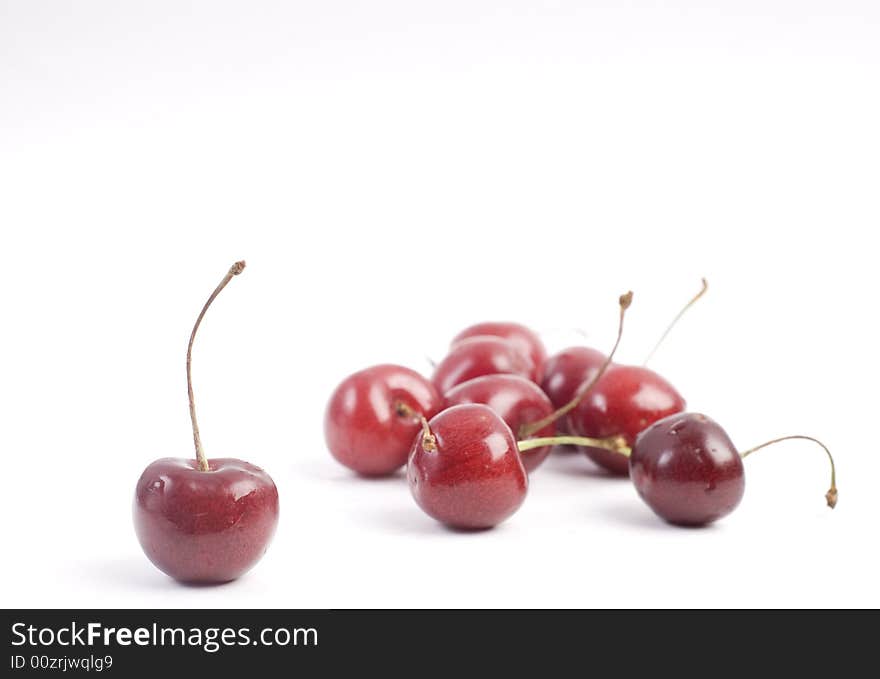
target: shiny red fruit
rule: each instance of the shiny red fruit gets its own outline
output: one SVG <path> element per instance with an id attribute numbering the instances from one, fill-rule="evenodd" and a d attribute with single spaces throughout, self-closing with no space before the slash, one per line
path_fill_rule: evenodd
<path id="1" fill-rule="evenodd" d="M 702 414 L 684 413 L 667 417 L 653 424 L 638 436 L 630 458 L 631 477 L 639 494 L 655 513 L 670 523 L 682 525 L 704 525 L 717 520 L 735 509 L 743 497 L 745 484 L 743 461 L 725 431 L 714 421 Z"/>
<path id="2" fill-rule="evenodd" d="M 421 428 L 420 415 L 430 418 L 441 409 L 441 398 L 431 382 L 416 372 L 401 366 L 386 364 L 372 367 L 353 374 L 344 380 L 332 394 L 326 409 L 324 423 L 325 440 L 332 455 L 342 464 L 360 474 L 370 476 L 391 474 L 405 464 L 414 438 Z"/>
<path id="3" fill-rule="evenodd" d="M 684 411 L 686 404 L 684 399 L 670 383 L 656 373 L 644 367 L 634 366 L 611 365 L 575 410 L 571 413 L 569 421 L 576 435 L 598 438 L 621 436 L 630 448 L 634 443 L 638 434 L 655 422 L 670 415 Z M 629 472 L 629 465 L 625 457 L 607 450 L 596 448 L 584 448 L 585 453 L 595 462 L 612 473 L 626 476 Z"/>
<path id="4" fill-rule="evenodd" d="M 182 582 L 197 583 L 219 583 L 234 580 L 250 569 L 264 554 L 277 526 L 279 511 L 278 491 L 270 476 L 260 468 L 238 459 L 220 458 L 209 460 L 210 471 L 199 471 L 195 459 L 165 458 L 154 462 L 145 469 L 137 484 L 133 511 L 136 534 L 144 551 L 151 562 L 168 575 Z"/>
<path id="5" fill-rule="evenodd" d="M 505 339 L 515 346 L 521 352 L 529 358 L 539 374 L 547 355 L 543 342 L 538 335 L 526 326 L 512 322 L 484 322 L 470 326 L 458 334 L 452 341 L 453 346 L 463 339 L 479 336 L 493 336 Z M 540 375 L 536 375 L 536 381 L 540 381 Z"/>
<path id="6" fill-rule="evenodd" d="M 572 400 L 581 386 L 595 378 L 607 358 L 604 353 L 591 348 L 578 346 L 565 349 L 547 359 L 544 364 L 541 386 L 555 408 L 560 408 Z M 565 434 L 573 432 L 567 415 L 557 422 L 557 429 Z"/>
<path id="7" fill-rule="evenodd" d="M 437 415 L 429 422 L 433 445 L 426 445 L 425 436 L 416 436 L 407 467 L 409 487 L 417 503 L 428 515 L 451 527 L 473 529 L 493 527 L 513 514 L 525 500 L 528 484 L 528 477 L 521 460 L 513 433 L 500 417 L 488 406 L 476 404 L 453 406 Z"/>
<path id="8" fill-rule="evenodd" d="M 451 389 L 445 396 L 445 407 L 466 404 L 485 404 L 503 419 L 519 441 L 523 426 L 538 421 L 554 412 L 553 405 L 544 393 L 535 383 L 520 376 L 499 374 L 482 376 L 463 383 Z M 525 469 L 530 472 L 540 465 L 549 454 L 552 447 L 546 446 L 520 453 Z M 551 424 L 534 433 L 533 437 L 548 437 L 556 435 L 556 427 Z"/>
<path id="9" fill-rule="evenodd" d="M 497 337 L 481 336 L 461 340 L 455 344 L 445 358 L 436 366 L 432 380 L 438 391 L 443 395 L 456 385 L 477 377 L 493 374 L 514 374 L 535 381 L 537 369 L 530 359 L 508 341 Z"/>

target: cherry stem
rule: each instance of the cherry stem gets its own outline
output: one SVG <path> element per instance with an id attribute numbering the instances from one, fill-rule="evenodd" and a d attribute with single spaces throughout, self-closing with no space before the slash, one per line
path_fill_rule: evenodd
<path id="1" fill-rule="evenodd" d="M 831 466 L 831 485 L 825 496 L 827 503 L 830 508 L 835 508 L 838 497 L 838 491 L 836 485 L 836 473 L 834 461 L 830 450 L 820 441 L 810 436 L 798 435 L 792 435 L 774 439 L 740 453 L 741 457 L 744 458 L 757 451 L 768 446 L 781 442 L 795 439 L 812 441 L 822 447 L 827 455 Z"/>
<path id="2" fill-rule="evenodd" d="M 587 394 L 596 384 L 610 365 L 620 343 L 623 331 L 625 313 L 632 303 L 633 292 L 629 291 L 619 297 L 619 322 L 616 340 L 612 349 L 599 370 L 589 382 L 584 383 L 570 401 L 545 417 L 537 421 L 524 425 L 519 432 L 519 438 L 525 439 L 553 423 L 576 408 Z"/>
<path id="3" fill-rule="evenodd" d="M 563 435 L 551 437 L 534 438 L 518 441 L 517 445 L 520 453 L 540 447 L 558 445 L 569 445 L 600 448 L 629 457 L 631 453 L 631 449 L 621 436 L 616 436 L 605 438 L 595 438 Z"/>
<path id="4" fill-rule="evenodd" d="M 402 401 L 396 401 L 394 404 L 395 411 L 398 416 L 413 419 L 420 419 L 423 417 L 421 413 L 415 410 Z"/>
<path id="5" fill-rule="evenodd" d="M 192 424 L 193 436 L 198 466 L 199 471 L 209 471 L 209 465 L 202 444 L 196 416 L 191 370 L 192 350 L 197 331 L 207 310 L 218 295 L 234 276 L 239 275 L 244 269 L 246 265 L 244 261 L 239 261 L 234 263 L 220 283 L 215 289 L 206 302 L 197 318 L 190 337 L 187 350 L 186 365 L 189 407 Z"/>
<path id="6" fill-rule="evenodd" d="M 433 452 L 437 451 L 436 436 L 431 432 L 428 420 L 424 416 L 420 416 L 423 431 L 422 436 L 422 446 L 425 451 L 429 452 Z"/>
<path id="7" fill-rule="evenodd" d="M 678 313 L 667 327 L 657 342 L 644 360 L 643 365 L 646 365 L 653 357 L 666 338 L 683 316 L 708 290 L 708 281 L 703 277 L 701 280 L 702 284 L 701 290 L 691 299 L 687 303 Z"/>

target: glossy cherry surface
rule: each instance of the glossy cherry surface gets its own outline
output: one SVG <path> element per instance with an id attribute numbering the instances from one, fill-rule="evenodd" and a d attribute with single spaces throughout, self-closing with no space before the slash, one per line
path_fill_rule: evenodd
<path id="1" fill-rule="evenodd" d="M 426 442 L 425 436 L 416 436 L 407 467 L 409 487 L 417 503 L 428 515 L 449 526 L 470 529 L 490 528 L 505 520 L 519 508 L 526 496 L 528 477 L 520 457 L 514 435 L 498 414 L 486 405 L 468 404 L 445 409 L 429 421 L 432 439 Z"/>
<path id="2" fill-rule="evenodd" d="M 513 322 L 484 322 L 470 326 L 458 334 L 452 341 L 453 346 L 462 340 L 478 336 L 492 336 L 499 337 L 508 341 L 512 344 L 522 353 L 529 357 L 537 372 L 540 373 L 547 354 L 543 343 L 538 335 L 529 328 L 521 324 Z M 536 381 L 540 380 L 540 375 L 536 375 Z"/>
<path id="3" fill-rule="evenodd" d="M 702 414 L 682 413 L 667 417 L 653 424 L 638 436 L 630 457 L 631 478 L 639 494 L 657 515 L 671 523 L 683 525 L 703 525 L 717 520 L 734 510 L 743 496 L 745 483 L 742 459 L 725 431 L 714 421 Z"/>
<path id="4" fill-rule="evenodd" d="M 445 404 L 447 408 L 456 405 L 479 403 L 487 405 L 504 420 L 514 434 L 519 440 L 522 427 L 542 419 L 553 413 L 554 408 L 548 397 L 534 382 L 516 375 L 486 375 L 465 382 L 451 389 L 445 396 Z M 520 453 L 526 470 L 530 472 L 540 465 L 550 453 L 551 447 L 545 446 Z M 552 424 L 535 433 L 533 437 L 548 437 L 556 435 L 556 427 Z"/>
<path id="5" fill-rule="evenodd" d="M 687 403 L 672 385 L 658 374 L 644 367 L 636 366 L 611 365 L 578 406 L 570 415 L 569 421 L 574 434 L 595 438 L 621 436 L 628 446 L 632 447 L 639 433 L 655 422 L 670 415 L 684 411 Z M 614 474 L 626 476 L 629 472 L 629 465 L 625 457 L 607 450 L 591 447 L 583 450 L 593 461 Z"/>
<path id="6" fill-rule="evenodd" d="M 551 356 L 544 363 L 541 387 L 555 408 L 560 408 L 573 399 L 580 387 L 594 378 L 602 367 L 606 359 L 605 354 L 592 348 L 578 346 L 565 349 Z M 569 433 L 573 432 L 568 415 L 557 421 L 557 428 L 560 432 Z"/>
<path id="7" fill-rule="evenodd" d="M 362 370 L 346 378 L 331 395 L 325 412 L 324 427 L 325 439 L 330 452 L 339 462 L 362 475 L 373 476 L 391 474 L 405 464 L 415 436 L 421 429 L 420 416 L 431 417 L 439 411 L 442 405 L 441 397 L 431 382 L 413 370 L 398 365 L 384 364 Z"/>
<path id="8" fill-rule="evenodd" d="M 443 395 L 457 385 L 474 378 L 492 374 L 514 374 L 535 381 L 537 369 L 530 359 L 509 342 L 498 337 L 480 336 L 461 340 L 455 344 L 445 358 L 436 366 L 432 380 L 438 391 Z"/>
<path id="9" fill-rule="evenodd" d="M 221 583 L 237 578 L 250 569 L 264 554 L 277 526 L 279 511 L 278 491 L 270 476 L 260 468 L 238 459 L 220 458 L 209 460 L 209 471 L 200 471 L 195 459 L 165 458 L 155 461 L 146 468 L 137 483 L 133 511 L 136 534 L 144 551 L 151 562 L 168 575 L 180 581 L 195 583 Z"/>

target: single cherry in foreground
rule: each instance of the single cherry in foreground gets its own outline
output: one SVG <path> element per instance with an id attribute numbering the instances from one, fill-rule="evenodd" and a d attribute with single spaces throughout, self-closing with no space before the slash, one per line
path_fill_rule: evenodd
<path id="1" fill-rule="evenodd" d="M 500 417 L 490 407 L 480 404 L 456 405 L 423 422 L 423 432 L 414 441 L 407 468 L 409 487 L 417 503 L 428 515 L 451 527 L 469 529 L 490 528 L 505 520 L 519 508 L 526 496 L 528 480 L 513 433 Z"/>
<path id="2" fill-rule="evenodd" d="M 553 413 L 554 408 L 548 397 L 534 382 L 516 375 L 497 374 L 481 376 L 458 385 L 450 390 L 445 397 L 445 408 L 457 405 L 478 403 L 487 405 L 505 422 L 517 438 L 524 438 L 522 434 L 524 427 Z M 527 471 L 531 472 L 541 464 L 550 453 L 551 448 L 547 446 L 533 449 L 522 454 L 522 461 Z M 532 435 L 546 437 L 555 436 L 556 430 L 554 424 L 550 423 Z"/>
<path id="3" fill-rule="evenodd" d="M 465 339 L 478 336 L 490 336 L 499 337 L 508 341 L 518 350 L 529 358 L 536 369 L 536 381 L 540 381 L 540 374 L 547 354 L 543 343 L 538 335 L 529 328 L 521 324 L 512 322 L 482 322 L 469 327 L 458 334 L 452 341 L 452 346 Z"/>
<path id="4" fill-rule="evenodd" d="M 244 261 L 235 263 L 209 298 L 198 317 L 190 337 L 187 353 L 187 383 L 196 459 L 166 458 L 155 461 L 146 468 L 136 486 L 133 515 L 136 534 L 146 555 L 159 569 L 179 581 L 195 583 L 220 583 L 236 579 L 251 568 L 264 554 L 277 526 L 279 506 L 277 489 L 270 476 L 261 469 L 241 460 L 226 458 L 209 459 L 205 456 L 196 419 L 191 376 L 191 355 L 196 332 L 209 306 L 230 280 L 244 269 Z"/>
<path id="5" fill-rule="evenodd" d="M 442 401 L 433 384 L 415 371 L 401 366 L 386 364 L 365 369 L 346 378 L 332 394 L 325 413 L 324 426 L 325 438 L 330 452 L 339 462 L 362 475 L 371 476 L 392 474 L 406 463 L 415 436 L 421 429 L 421 417 L 431 418 L 441 409 Z"/>
<path id="6" fill-rule="evenodd" d="M 715 521 L 733 511 L 742 499 L 745 487 L 744 468 L 742 459 L 726 432 L 714 421 L 702 414 L 682 413 L 660 420 L 639 434 L 629 459 L 631 478 L 639 494 L 655 513 L 671 523 L 683 525 L 701 525 Z"/>
<path id="7" fill-rule="evenodd" d="M 684 411 L 686 404 L 684 399 L 674 387 L 661 376 L 647 368 L 639 366 L 611 365 L 569 416 L 571 434 L 600 439 L 620 438 L 627 446 L 632 447 L 638 434 L 655 422 L 670 415 Z M 624 476 L 630 472 L 627 460 L 616 453 L 597 447 L 588 447 L 583 450 L 587 456 L 599 465 L 612 473 Z"/>
<path id="8" fill-rule="evenodd" d="M 702 414 L 684 413 L 668 417 L 654 424 L 639 435 L 630 455 L 631 478 L 640 496 L 658 516 L 673 524 L 694 526 L 703 525 L 716 521 L 734 510 L 743 496 L 745 483 L 742 458 L 769 445 L 791 439 L 806 439 L 819 444 L 825 451 L 831 463 L 831 486 L 826 495 L 827 504 L 833 508 L 837 503 L 836 475 L 832 456 L 825 446 L 811 437 L 793 436 L 776 439 L 741 453 L 738 452 L 727 434 L 716 422 Z"/>
<path id="9" fill-rule="evenodd" d="M 436 366 L 432 381 L 442 396 L 455 386 L 471 379 L 490 374 L 514 374 L 535 381 L 537 374 L 537 369 L 530 358 L 521 352 L 507 340 L 490 336 L 478 336 L 461 340 L 454 344 L 447 356 Z"/>

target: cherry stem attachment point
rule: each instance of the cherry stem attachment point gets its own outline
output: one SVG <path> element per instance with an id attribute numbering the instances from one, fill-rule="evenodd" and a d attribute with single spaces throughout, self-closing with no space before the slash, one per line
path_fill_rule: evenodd
<path id="1" fill-rule="evenodd" d="M 421 416 L 422 430 L 423 428 L 422 439 L 422 448 L 427 452 L 433 452 L 437 451 L 436 436 L 431 432 L 428 420 L 423 416 Z"/>
<path id="2" fill-rule="evenodd" d="M 632 303 L 633 295 L 631 290 L 619 297 L 619 320 L 617 336 L 612 349 L 599 370 L 590 381 L 582 385 L 570 401 L 540 420 L 524 425 L 518 433 L 521 439 L 528 438 L 544 428 L 552 424 L 576 408 L 587 394 L 596 384 L 611 364 L 614 356 L 620 343 L 623 331 L 625 313 Z"/>
<path id="3" fill-rule="evenodd" d="M 644 360 L 643 365 L 646 365 L 653 357 L 666 338 L 683 316 L 708 290 L 708 283 L 705 277 L 701 279 L 702 285 L 701 290 L 691 299 L 687 303 L 678 313 L 667 327 L 657 342 Z"/>
<path id="4" fill-rule="evenodd" d="M 831 466 L 831 485 L 825 496 L 828 506 L 833 509 L 836 506 L 838 497 L 838 491 L 836 485 L 836 473 L 834 461 L 830 450 L 819 440 L 809 436 L 801 435 L 792 435 L 774 439 L 740 453 L 741 457 L 744 458 L 757 451 L 768 446 L 781 442 L 794 439 L 811 441 L 822 447 L 827 455 Z"/>
<path id="5" fill-rule="evenodd" d="M 616 436 L 605 438 L 596 438 L 562 435 L 561 436 L 534 438 L 518 441 L 517 445 L 520 452 L 525 452 L 539 447 L 558 445 L 572 445 L 576 446 L 600 448 L 629 457 L 631 453 L 631 449 L 621 436 Z"/>
<path id="6" fill-rule="evenodd" d="M 187 349 L 186 366 L 189 407 L 198 468 L 201 471 L 209 471 L 210 469 L 202 444 L 196 416 L 192 379 L 191 365 L 192 359 L 192 350 L 197 331 L 208 309 L 214 300 L 234 276 L 239 275 L 246 266 L 245 261 L 237 261 L 231 267 L 223 279 L 210 296 L 199 314 L 192 330 Z"/>

